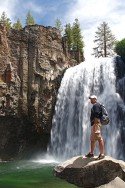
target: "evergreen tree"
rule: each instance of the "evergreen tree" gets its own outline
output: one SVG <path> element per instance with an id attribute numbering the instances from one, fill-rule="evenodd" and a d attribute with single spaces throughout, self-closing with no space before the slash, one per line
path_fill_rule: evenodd
<path id="1" fill-rule="evenodd" d="M 75 23 L 74 21 L 72 28 L 73 43 L 73 49 L 77 51 L 83 52 L 84 42 L 83 43 L 83 38 L 81 34 L 80 24 L 79 23 L 78 19 L 75 19 Z"/>
<path id="2" fill-rule="evenodd" d="M 11 27 L 11 21 L 7 16 L 5 12 L 3 12 L 0 18 L 0 23 L 4 24 L 6 27 L 8 31 Z"/>
<path id="3" fill-rule="evenodd" d="M 65 32 L 64 36 L 68 37 L 67 38 L 68 50 L 71 50 L 73 47 L 73 41 L 72 28 L 70 23 L 68 24 L 66 24 L 65 28 Z"/>
<path id="4" fill-rule="evenodd" d="M 35 25 L 35 21 L 33 17 L 30 12 L 29 10 L 26 17 L 26 23 L 27 27 L 29 25 Z"/>
<path id="5" fill-rule="evenodd" d="M 22 29 L 22 25 L 20 19 L 17 19 L 17 22 L 13 24 L 13 28 L 17 30 L 21 30 Z"/>
<path id="6" fill-rule="evenodd" d="M 63 29 L 62 24 L 60 20 L 57 18 L 55 22 L 55 26 L 60 32 L 62 35 Z"/>
<path id="7" fill-rule="evenodd" d="M 5 12 L 4 12 L 1 14 L 0 21 L 2 24 L 6 24 L 7 17 Z"/>
<path id="8" fill-rule="evenodd" d="M 106 57 L 114 55 L 114 49 L 115 41 L 116 41 L 114 36 L 111 31 L 107 23 L 105 22 L 103 22 L 98 29 L 96 33 L 94 42 L 96 43 L 96 47 L 93 48 L 94 52 L 93 55 L 96 57 Z"/>
<path id="9" fill-rule="evenodd" d="M 117 55 L 121 56 L 121 57 L 124 61 L 125 63 L 125 38 L 121 40 L 116 42 L 115 47 L 115 51 L 117 54 Z"/>

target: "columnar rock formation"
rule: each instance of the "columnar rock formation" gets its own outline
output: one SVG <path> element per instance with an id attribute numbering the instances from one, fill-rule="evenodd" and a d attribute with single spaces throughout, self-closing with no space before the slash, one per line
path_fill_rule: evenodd
<path id="1" fill-rule="evenodd" d="M 4 26 L 0 25 L 0 92 L 0 119 L 0 129 L 8 129 L 8 135 L 4 132 L 0 131 L 1 135 L 0 142 L 0 153 L 2 158 L 2 155 L 6 156 L 6 146 L 13 148 L 11 153 L 18 153 L 21 147 L 27 144 L 27 140 L 31 140 L 33 141 L 28 141 L 29 145 L 38 144 L 40 149 L 44 146 L 44 150 L 48 143 L 55 103 L 58 90 L 64 72 L 68 67 L 73 66 L 79 63 L 75 60 L 71 59 L 71 55 L 68 53 L 65 40 L 62 40 L 60 33 L 56 28 L 40 26 L 39 25 L 29 26 L 25 27 L 22 31 L 10 30 L 8 34 Z M 9 135 L 9 129 L 13 129 L 14 132 L 13 136 L 14 141 L 9 145 L 8 138 L 11 139 L 11 135 Z M 13 128 L 17 125 L 20 131 L 15 128 Z M 27 124 L 29 129 L 31 129 L 27 131 Z M 22 128 L 24 137 L 22 137 Z M 25 139 L 27 136 L 28 133 L 29 138 Z M 14 133 L 17 136 L 18 137 L 14 137 Z M 20 146 L 20 142 L 23 143 Z M 32 133 L 30 136 L 30 131 Z M 19 133 L 19 138 L 17 135 Z M 16 147 L 16 152 L 15 149 L 15 145 Z"/>

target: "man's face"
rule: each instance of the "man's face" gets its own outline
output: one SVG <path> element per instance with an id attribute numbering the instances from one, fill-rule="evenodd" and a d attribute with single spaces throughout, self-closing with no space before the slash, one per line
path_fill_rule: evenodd
<path id="1" fill-rule="evenodd" d="M 90 101 L 92 104 L 96 103 L 97 99 L 93 98 L 91 98 Z"/>

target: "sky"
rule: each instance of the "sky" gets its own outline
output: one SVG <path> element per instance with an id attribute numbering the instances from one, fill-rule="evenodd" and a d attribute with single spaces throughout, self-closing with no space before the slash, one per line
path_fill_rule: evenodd
<path id="1" fill-rule="evenodd" d="M 121 39 L 125 38 L 125 0 L 0 0 L 0 13 L 1 15 L 3 11 L 5 11 L 7 15 L 11 20 L 13 24 L 19 17 L 24 26 L 27 12 L 30 11 L 34 18 L 36 23 L 39 24 L 46 26 L 53 26 L 55 25 L 55 21 L 57 18 L 61 20 L 63 26 L 65 26 L 67 22 L 68 23 L 73 23 L 76 17 L 79 21 L 82 34 L 85 45 L 85 57 L 89 58 L 92 53 L 92 49 L 94 46 L 93 40 L 94 40 L 95 33 L 100 25 L 103 21 L 107 22 L 112 32 L 115 36 L 117 40 L 121 40 Z"/>

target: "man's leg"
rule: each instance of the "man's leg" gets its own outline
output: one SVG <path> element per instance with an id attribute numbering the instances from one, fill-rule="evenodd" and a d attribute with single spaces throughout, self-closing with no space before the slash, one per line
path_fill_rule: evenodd
<path id="1" fill-rule="evenodd" d="M 97 159 L 99 159 L 99 160 L 104 158 L 105 157 L 104 152 L 104 142 L 102 137 L 98 140 L 99 144 L 99 149 L 100 153 Z"/>
<path id="2" fill-rule="evenodd" d="M 96 141 L 97 141 L 95 137 L 95 129 L 96 125 L 95 124 L 91 127 L 91 131 L 90 142 L 90 152 L 86 155 L 84 156 L 89 157 L 94 157 L 94 152 Z"/>
<path id="3" fill-rule="evenodd" d="M 90 141 L 90 149 L 89 153 L 85 155 L 85 156 L 90 158 L 95 156 L 94 155 L 95 141 L 93 135 L 94 134 L 91 134 Z"/>
<path id="4" fill-rule="evenodd" d="M 93 154 L 94 152 L 95 146 L 95 142 L 96 141 L 92 140 L 91 141 L 90 153 Z"/>
<path id="5" fill-rule="evenodd" d="M 99 148 L 100 154 L 104 154 L 104 142 L 102 136 L 101 139 L 98 140 L 99 144 Z"/>
<path id="6" fill-rule="evenodd" d="M 93 154 L 94 154 L 94 151 L 96 143 L 95 135 L 92 131 L 90 138 L 90 153 Z"/>
<path id="7" fill-rule="evenodd" d="M 94 153 L 95 145 L 96 141 L 95 134 L 96 125 L 95 124 L 91 127 L 91 131 L 90 142 L 90 153 L 94 154 L 92 153 Z"/>

